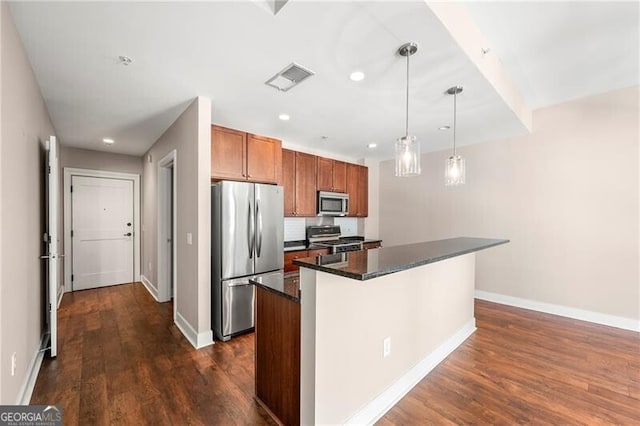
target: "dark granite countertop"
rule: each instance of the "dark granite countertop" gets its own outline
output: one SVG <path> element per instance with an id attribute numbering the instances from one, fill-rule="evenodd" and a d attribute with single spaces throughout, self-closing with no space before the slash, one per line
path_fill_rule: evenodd
<path id="1" fill-rule="evenodd" d="M 505 239 L 495 239 L 459 237 L 449 239 L 367 250 L 349 252 L 311 258 L 297 259 L 292 262 L 296 265 L 358 280 L 366 280 L 432 263 L 510 242 Z"/>
<path id="2" fill-rule="evenodd" d="M 300 303 L 300 293 L 299 272 L 292 272 L 284 273 L 280 271 L 263 274 L 249 279 L 250 283 L 253 284 L 287 298 L 293 302 Z"/>

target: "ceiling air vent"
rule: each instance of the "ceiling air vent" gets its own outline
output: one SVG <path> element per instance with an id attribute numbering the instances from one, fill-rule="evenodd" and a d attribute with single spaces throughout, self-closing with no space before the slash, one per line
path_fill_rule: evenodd
<path id="1" fill-rule="evenodd" d="M 295 63 L 292 63 L 286 67 L 275 75 L 265 82 L 265 84 L 278 90 L 285 92 L 314 74 L 314 72 Z"/>

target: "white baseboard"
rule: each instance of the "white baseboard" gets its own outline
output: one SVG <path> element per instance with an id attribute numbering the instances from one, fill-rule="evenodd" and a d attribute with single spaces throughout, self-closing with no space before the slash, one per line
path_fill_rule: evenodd
<path id="1" fill-rule="evenodd" d="M 475 323 L 475 318 L 473 318 L 460 329 L 426 357 L 423 359 L 386 390 L 351 417 L 346 423 L 350 425 L 368 425 L 373 424 L 377 421 L 443 360 L 459 346 L 476 330 Z"/>
<path id="2" fill-rule="evenodd" d="M 28 368 L 26 377 L 20 389 L 16 403 L 18 405 L 28 405 L 30 401 L 44 356 L 44 347 L 47 342 L 47 334 L 43 334 L 41 338 L 40 344 L 33 356 Z"/>
<path id="3" fill-rule="evenodd" d="M 633 331 L 640 332 L 640 320 L 616 316 L 560 305 L 545 303 L 532 300 L 494 293 L 479 290 L 475 290 L 475 298 L 492 302 L 546 313 L 613 327 Z"/>
<path id="4" fill-rule="evenodd" d="M 204 331 L 206 332 L 197 333 L 193 327 L 189 323 L 179 312 L 176 312 L 175 323 L 178 328 L 187 339 L 191 343 L 194 348 L 199 349 L 206 346 L 213 344 L 213 335 L 212 330 Z"/>
<path id="5" fill-rule="evenodd" d="M 145 275 L 140 275 L 140 279 L 143 284 L 148 291 L 156 301 L 159 301 L 158 296 L 158 291 L 146 277 Z"/>

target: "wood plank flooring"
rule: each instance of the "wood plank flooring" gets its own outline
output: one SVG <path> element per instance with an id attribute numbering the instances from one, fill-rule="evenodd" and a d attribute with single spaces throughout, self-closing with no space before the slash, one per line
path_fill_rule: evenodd
<path id="1" fill-rule="evenodd" d="M 136 283 L 70 293 L 65 295 L 59 311 L 59 355 L 55 360 L 45 359 L 37 380 L 31 404 L 62 404 L 65 425 L 154 424 L 195 425 L 274 424 L 266 412 L 254 400 L 254 348 L 253 335 L 247 335 L 198 350 L 193 349 L 172 321 L 172 303 L 156 303 L 141 283 Z"/>
<path id="2" fill-rule="evenodd" d="M 59 355 L 56 360 L 45 359 L 38 377 L 31 404 L 62 404 L 65 425 L 85 424 L 164 424 L 251 425 L 274 424 L 267 414 L 254 400 L 254 340 L 251 334 L 195 351 L 172 322 L 172 304 L 157 304 L 140 283 L 65 294 L 59 313 Z M 412 390 L 379 421 L 379 425 L 404 424 L 640 424 L 640 334 L 481 301 L 476 301 L 477 331 Z"/>
<path id="3" fill-rule="evenodd" d="M 477 331 L 415 387 L 379 421 L 378 425 L 413 424 L 550 424 L 556 425 L 581 424 L 589 425 L 604 424 L 640 425 L 640 334 L 522 309 L 476 300 L 475 305 Z"/>

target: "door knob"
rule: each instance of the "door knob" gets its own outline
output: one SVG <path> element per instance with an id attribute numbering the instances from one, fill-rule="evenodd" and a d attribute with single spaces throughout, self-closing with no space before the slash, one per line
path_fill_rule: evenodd
<path id="1" fill-rule="evenodd" d="M 125 234 L 123 235 L 125 236 L 130 236 L 133 234 L 130 232 Z"/>
<path id="2" fill-rule="evenodd" d="M 132 224 L 130 222 L 126 224 L 126 225 L 130 227 Z"/>

